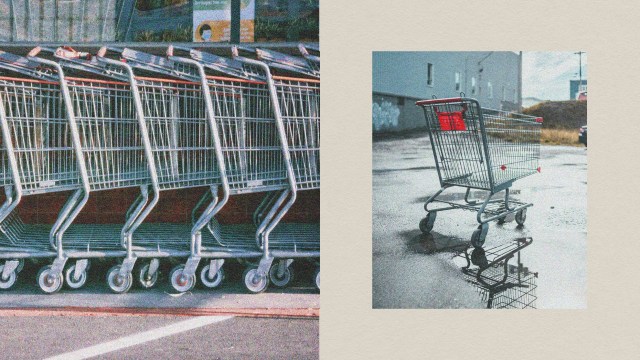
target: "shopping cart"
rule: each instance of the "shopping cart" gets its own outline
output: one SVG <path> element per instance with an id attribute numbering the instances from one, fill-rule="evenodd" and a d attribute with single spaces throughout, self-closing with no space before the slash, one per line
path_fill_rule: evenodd
<path id="1" fill-rule="evenodd" d="M 144 116 L 150 127 L 152 149 L 155 153 L 161 191 L 202 186 L 208 186 L 209 190 L 201 199 L 193 212 L 192 224 L 145 224 L 134 234 L 135 247 L 155 245 L 144 239 L 162 239 L 165 245 L 171 242 L 176 246 L 190 245 L 188 253 L 172 254 L 190 258 L 185 264 L 177 265 L 171 270 L 170 279 L 173 288 L 182 292 L 190 290 L 196 283 L 195 273 L 202 257 L 197 255 L 202 236 L 202 230 L 226 203 L 229 196 L 229 184 L 217 126 L 217 119 L 211 98 L 212 94 L 202 66 L 194 60 L 169 59 L 126 48 L 101 48 L 99 55 L 114 54 L 139 72 L 145 72 L 155 77 L 138 77 L 144 110 Z M 224 277 L 222 266 L 225 258 L 257 257 L 261 254 L 254 249 L 226 250 L 201 269 L 201 283 L 210 289 L 220 285 Z M 172 107 L 172 101 L 177 103 Z"/>
<path id="2" fill-rule="evenodd" d="M 273 90 L 277 95 L 278 105 L 286 131 L 298 191 L 305 190 L 319 189 L 319 140 L 319 84 L 319 57 L 315 57 L 313 61 L 298 58 L 270 50 L 256 49 L 245 47 L 232 47 L 234 56 L 239 57 L 242 52 L 266 63 L 272 69 L 268 75 L 272 78 Z M 296 248 L 309 251 L 319 250 L 319 224 L 279 223 L 274 229 L 271 238 L 271 246 Z M 281 261 L 278 269 L 272 269 L 275 273 L 270 277 L 275 280 L 279 277 L 287 278 L 287 270 Z M 319 289 L 319 263 L 315 257 L 310 258 L 317 267 L 315 277 L 316 285 Z"/>
<path id="3" fill-rule="evenodd" d="M 532 243 L 532 238 L 519 238 L 511 242 L 485 250 L 477 247 L 470 254 L 468 248 L 463 252 L 467 264 L 461 269 L 467 281 L 476 287 L 483 302 L 487 302 L 487 308 L 503 309 L 508 308 L 518 309 L 531 308 L 536 308 L 537 293 L 537 283 L 538 273 L 531 271 L 522 264 L 521 251 Z M 516 258 L 516 265 L 509 264 L 510 260 Z"/>
<path id="4" fill-rule="evenodd" d="M 269 50 L 233 47 L 232 52 L 237 59 L 248 59 L 240 54 L 240 50 L 248 53 L 269 66 L 270 70 L 265 73 L 272 94 L 276 94 L 277 102 L 273 104 L 278 110 L 284 125 L 297 191 L 319 189 L 320 184 L 319 179 L 320 170 L 319 155 L 319 114 L 320 88 L 319 72 L 308 61 Z M 319 266 L 319 223 L 308 224 L 302 223 L 282 223 L 278 220 L 269 226 L 272 231 L 269 246 L 274 249 L 293 249 L 299 253 L 297 258 L 306 253 L 307 259 L 317 266 L 314 278 L 318 290 L 320 285 Z M 286 261 L 281 260 L 276 268 L 272 268 L 270 277 L 275 284 L 281 287 L 289 281 L 290 271 Z"/>
<path id="5" fill-rule="evenodd" d="M 482 247 L 488 231 L 488 223 L 496 220 L 501 224 L 515 213 L 515 221 L 521 226 L 525 223 L 527 208 L 533 204 L 510 199 L 509 190 L 514 181 L 539 172 L 540 136 L 543 118 L 509 112 L 482 108 L 476 99 L 465 98 L 463 93 L 459 98 L 434 99 L 418 101 L 416 105 L 423 107 L 441 188 L 427 200 L 424 207 L 428 215 L 420 221 L 419 229 L 426 234 L 432 230 L 438 212 L 457 209 L 469 210 L 477 213 L 476 221 L 480 224 L 471 237 L 471 244 L 475 247 Z M 443 191 L 454 186 L 466 188 L 464 202 L 456 202 L 437 198 Z M 471 189 L 486 190 L 488 193 L 483 201 L 470 200 Z M 443 208 L 428 208 L 431 203 L 445 204 Z M 504 199 L 495 199 L 494 195 L 504 191 Z"/>
<path id="6" fill-rule="evenodd" d="M 319 256 L 318 245 L 308 251 L 304 249 L 302 237 L 296 237 L 292 241 L 290 233 L 281 234 L 290 238 L 289 245 L 268 240 L 278 237 L 279 231 L 273 229 L 295 201 L 297 188 L 287 134 L 281 113 L 276 90 L 269 69 L 264 63 L 248 58 L 227 59 L 211 54 L 184 48 L 171 48 L 169 53 L 181 51 L 204 66 L 211 91 L 231 191 L 231 195 L 268 192 L 254 213 L 253 224 L 223 224 L 214 218 L 207 226 L 212 237 L 203 239 L 198 256 L 205 258 L 213 258 L 226 249 L 243 249 L 255 259 L 254 252 L 247 249 L 256 249 L 260 251 L 260 262 L 242 261 L 248 265 L 243 276 L 246 288 L 253 293 L 265 291 L 270 281 L 277 286 L 286 286 L 292 278 L 291 258 L 315 258 Z M 274 258 L 279 260 L 273 265 Z"/>
<path id="7" fill-rule="evenodd" d="M 133 131 L 116 131 L 120 135 L 128 135 L 148 141 L 148 149 L 139 157 L 152 172 L 138 171 L 142 176 L 141 195 L 127 213 L 128 223 L 120 230 L 117 225 L 109 226 L 118 232 L 111 231 L 104 225 L 97 225 L 97 231 L 104 237 L 112 239 L 122 238 L 122 245 L 128 252 L 121 265 L 114 266 L 107 274 L 107 280 L 111 289 L 118 293 L 125 292 L 131 287 L 134 264 L 138 258 L 147 259 L 137 269 L 136 278 L 143 288 L 153 287 L 158 279 L 159 257 L 187 257 L 190 253 L 189 238 L 193 239 L 208 220 L 225 202 L 217 203 L 217 187 L 220 183 L 220 173 L 224 174 L 224 164 L 220 164 L 216 130 L 211 125 L 210 109 L 204 104 L 204 92 L 200 83 L 159 76 L 173 73 L 176 64 L 167 62 L 160 64 L 161 58 L 127 49 L 112 49 L 102 48 L 96 58 L 68 49 L 60 48 L 51 52 L 67 67 L 112 79 L 106 83 L 125 85 L 133 108 L 144 136 L 138 137 Z M 161 191 L 207 186 L 214 195 L 214 200 L 196 223 L 195 227 L 190 224 L 143 223 L 155 205 Z M 174 276 L 175 270 L 171 277 L 173 286 L 177 282 L 185 286 L 189 279 Z M 144 77 L 134 74 L 143 71 L 155 77 Z M 96 133 L 111 133 L 109 128 Z M 154 197 L 148 202 L 149 192 Z M 115 55 L 117 59 L 111 59 L 107 56 Z M 119 113 L 114 119 L 121 120 Z"/>
<path id="8" fill-rule="evenodd" d="M 88 186 L 84 162 L 79 145 L 79 137 L 67 84 L 61 67 L 54 62 L 32 58 L 26 58 L 0 51 L 0 68 L 3 73 L 0 79 L 0 122 L 2 126 L 3 154 L 5 161 L 3 169 L 5 192 L 7 197 L 0 214 L 0 258 L 6 260 L 2 266 L 1 287 L 7 289 L 13 286 L 26 258 L 54 258 L 53 264 L 44 266 L 38 274 L 40 284 L 46 292 L 55 292 L 62 286 L 62 270 L 69 256 L 62 250 L 61 239 L 67 227 L 65 222 L 76 215 L 85 203 Z M 60 211 L 56 222 L 52 225 L 26 225 L 14 211 L 24 196 L 64 191 L 73 191 Z M 86 261 L 79 261 L 75 266 L 82 267 L 87 265 Z"/>

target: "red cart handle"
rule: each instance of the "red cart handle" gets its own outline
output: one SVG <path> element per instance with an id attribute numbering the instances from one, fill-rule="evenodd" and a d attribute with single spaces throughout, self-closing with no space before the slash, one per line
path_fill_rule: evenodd
<path id="1" fill-rule="evenodd" d="M 421 105 L 438 104 L 453 103 L 457 102 L 461 102 L 464 100 L 460 97 L 456 97 L 458 98 L 451 98 L 435 99 L 421 100 L 416 102 L 416 105 L 421 106 Z"/>

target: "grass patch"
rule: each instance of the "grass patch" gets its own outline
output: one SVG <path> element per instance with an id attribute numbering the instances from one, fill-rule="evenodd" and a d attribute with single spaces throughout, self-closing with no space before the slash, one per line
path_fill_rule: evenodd
<path id="1" fill-rule="evenodd" d="M 578 141 L 578 136 L 579 134 L 577 130 L 559 129 L 544 129 L 543 127 L 541 135 L 541 144 L 552 145 L 585 146 Z"/>

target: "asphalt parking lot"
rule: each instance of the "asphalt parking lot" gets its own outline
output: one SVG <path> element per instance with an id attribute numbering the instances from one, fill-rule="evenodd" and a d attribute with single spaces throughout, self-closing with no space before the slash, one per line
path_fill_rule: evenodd
<path id="1" fill-rule="evenodd" d="M 0 317 L 0 326 L 15 331 L 6 331 L 3 337 L 0 359 L 79 359 L 91 357 L 98 359 L 164 359 L 169 358 L 214 359 L 317 359 L 319 344 L 319 323 L 317 318 L 303 319 L 279 318 L 255 318 L 220 316 L 187 317 L 177 316 L 99 316 L 95 317 L 77 316 Z"/>
<path id="2" fill-rule="evenodd" d="M 481 301 L 475 288 L 463 279 L 458 262 L 452 259 L 456 250 L 446 251 L 466 246 L 476 225 L 475 213 L 459 210 L 439 213 L 430 237 L 423 235 L 418 228 L 418 223 L 425 214 L 423 205 L 429 196 L 440 188 L 438 177 L 428 138 L 426 134 L 418 137 L 377 140 L 373 142 L 373 308 L 482 308 L 487 306 Z M 539 273 L 536 308 L 586 308 L 587 190 L 587 150 L 581 147 L 541 146 L 541 173 L 515 182 L 512 191 L 514 198 L 535 204 L 528 211 L 525 226 L 518 229 L 514 221 L 503 225 L 491 224 L 484 248 L 507 243 L 518 237 L 533 237 L 533 244 L 521 252 L 524 266 Z M 465 188 L 453 188 L 442 194 L 452 199 L 463 199 Z M 473 195 L 480 196 L 484 193 L 473 191 Z M 443 251 L 426 251 L 435 247 Z"/>
<path id="3" fill-rule="evenodd" d="M 227 276 L 221 287 L 213 290 L 199 287 L 182 294 L 176 294 L 166 278 L 171 264 L 164 264 L 157 287 L 145 290 L 135 286 L 127 294 L 112 294 L 103 279 L 109 264 L 96 263 L 90 268 L 87 284 L 79 290 L 64 289 L 58 294 L 44 295 L 34 281 L 39 266 L 29 263 L 20 274 L 18 284 L 12 290 L 0 292 L 0 326 L 10 330 L 3 337 L 0 359 L 39 359 L 53 357 L 60 359 L 98 358 L 103 359 L 149 359 L 172 358 L 215 359 L 274 359 L 278 358 L 317 359 L 319 345 L 319 294 L 312 281 L 315 267 L 301 261 L 293 264 L 295 276 L 290 285 L 283 289 L 272 286 L 263 294 L 248 294 L 241 280 L 243 266 L 229 262 L 225 267 Z"/>

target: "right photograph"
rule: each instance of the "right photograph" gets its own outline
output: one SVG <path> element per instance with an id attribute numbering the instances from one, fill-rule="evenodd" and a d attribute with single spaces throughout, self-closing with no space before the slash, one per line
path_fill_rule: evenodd
<path id="1" fill-rule="evenodd" d="M 373 200 L 372 223 L 372 281 L 373 309 L 417 308 L 440 309 L 462 308 L 493 309 L 586 309 L 587 302 L 587 52 L 574 50 L 547 52 L 511 51 L 381 51 L 372 53 L 372 184 Z"/>

